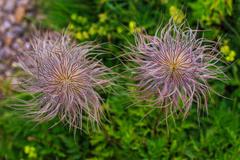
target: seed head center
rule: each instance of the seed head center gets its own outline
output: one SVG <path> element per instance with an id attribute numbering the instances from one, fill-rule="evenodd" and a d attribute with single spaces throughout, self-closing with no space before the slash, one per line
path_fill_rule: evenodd
<path id="1" fill-rule="evenodd" d="M 70 76 L 64 75 L 63 75 L 59 77 L 59 82 L 63 84 L 69 84 L 73 82 L 73 80 Z"/>
<path id="2" fill-rule="evenodd" d="M 169 67 L 170 67 L 171 72 L 175 72 L 178 68 L 178 64 L 176 63 L 171 63 Z"/>

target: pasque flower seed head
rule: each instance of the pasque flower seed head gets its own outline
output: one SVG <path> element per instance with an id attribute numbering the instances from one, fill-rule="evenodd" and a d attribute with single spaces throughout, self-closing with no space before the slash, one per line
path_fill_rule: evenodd
<path id="1" fill-rule="evenodd" d="M 186 115 L 194 102 L 196 103 L 198 108 L 203 104 L 203 106 L 207 107 L 207 99 L 210 89 L 208 82 L 211 79 L 219 79 L 223 74 L 221 66 L 215 64 L 220 61 L 218 52 L 215 46 L 216 43 L 208 41 L 203 38 L 197 38 L 197 30 L 193 30 L 185 26 L 185 24 L 177 25 L 174 22 L 170 21 L 161 31 L 153 36 L 141 33 L 136 36 L 136 44 L 132 45 L 131 50 L 131 60 L 137 65 L 134 69 L 137 86 L 140 97 L 141 100 L 153 102 L 154 105 L 162 108 L 169 113 L 178 112 L 180 111 Z"/>
<path id="2" fill-rule="evenodd" d="M 30 51 L 24 52 L 24 56 L 19 58 L 22 68 L 30 75 L 30 79 L 24 81 L 22 86 L 26 91 L 37 94 L 39 96 L 34 100 L 35 104 L 28 111 L 28 115 L 31 115 L 35 120 L 40 121 L 50 120 L 57 116 L 63 121 L 68 123 L 71 127 L 78 128 L 82 128 L 82 120 L 85 119 L 99 123 L 102 110 L 101 103 L 102 99 L 96 90 L 101 89 L 105 89 L 103 88 L 111 82 L 108 76 L 110 72 L 110 69 L 104 66 L 100 61 L 93 58 L 90 55 L 97 51 L 97 46 L 92 43 L 77 44 L 71 41 L 69 37 L 65 34 L 51 33 L 44 33 L 46 34 L 36 36 L 32 39 Z"/>

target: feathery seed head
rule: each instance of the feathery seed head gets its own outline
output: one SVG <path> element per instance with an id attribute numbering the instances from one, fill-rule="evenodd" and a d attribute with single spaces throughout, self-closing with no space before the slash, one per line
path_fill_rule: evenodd
<path id="1" fill-rule="evenodd" d="M 178 25 L 171 21 L 160 31 L 153 36 L 141 33 L 136 36 L 136 45 L 131 48 L 132 55 L 131 56 L 131 60 L 137 64 L 134 70 L 136 74 L 135 78 L 138 83 L 137 85 L 140 95 L 140 99 L 146 101 L 153 101 L 154 104 L 163 109 L 169 113 L 177 112 L 179 111 L 184 112 L 186 116 L 193 102 L 196 102 L 198 109 L 204 101 L 204 105 L 207 109 L 207 95 L 209 94 L 210 88 L 208 82 L 209 79 L 220 79 L 223 74 L 221 66 L 217 66 L 216 63 L 221 60 L 218 57 L 219 53 L 215 47 L 213 42 L 208 41 L 203 38 L 197 38 L 197 31 L 188 28 L 184 28 L 184 24 Z"/>
<path id="2" fill-rule="evenodd" d="M 70 127 L 77 128 L 82 128 L 82 120 L 85 119 L 99 123 L 102 111 L 101 104 L 102 99 L 96 90 L 99 88 L 102 89 L 111 82 L 107 75 L 110 73 L 110 69 L 106 67 L 99 61 L 98 61 L 88 56 L 97 52 L 97 47 L 90 43 L 86 43 L 78 45 L 71 41 L 67 35 L 63 35 L 56 33 L 47 33 L 40 36 L 38 35 L 33 39 L 31 44 L 32 50 L 28 52 L 25 52 L 23 57 L 19 58 L 20 63 L 22 67 L 32 77 L 28 80 L 23 82 L 23 86 L 26 91 L 33 93 L 37 93 L 39 96 L 34 100 L 35 104 L 28 112 L 29 115 L 33 116 L 35 120 L 40 121 L 49 120 L 59 115 L 60 120 L 69 123 Z"/>

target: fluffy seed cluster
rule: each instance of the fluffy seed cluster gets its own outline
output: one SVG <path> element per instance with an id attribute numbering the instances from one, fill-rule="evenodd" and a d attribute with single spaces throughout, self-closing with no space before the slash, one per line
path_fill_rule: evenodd
<path id="1" fill-rule="evenodd" d="M 199 109 L 202 104 L 207 108 L 207 97 L 209 94 L 210 88 L 208 82 L 209 79 L 219 79 L 223 74 L 221 66 L 216 65 L 219 61 L 219 53 L 215 47 L 215 43 L 208 41 L 203 38 L 197 38 L 197 31 L 184 26 L 186 24 L 177 25 L 171 21 L 159 32 L 158 32 L 153 36 L 141 33 L 136 36 L 136 44 L 131 47 L 131 60 L 135 62 L 136 66 L 134 69 L 136 76 L 138 92 L 140 93 L 140 99 L 146 101 L 151 101 L 151 103 L 169 113 L 182 113 L 186 116 L 194 101 Z"/>
<path id="2" fill-rule="evenodd" d="M 60 120 L 68 123 L 72 128 L 82 128 L 82 121 L 85 119 L 99 123 L 101 113 L 102 113 L 101 103 L 102 99 L 97 92 L 98 88 L 102 89 L 111 82 L 108 77 L 110 69 L 104 66 L 101 62 L 89 57 L 89 55 L 94 54 L 97 50 L 98 47 L 88 43 L 78 45 L 71 41 L 69 37 L 65 34 L 49 33 L 44 33 L 46 34 L 35 36 L 32 41 L 31 46 L 32 50 L 24 53 L 23 57 L 19 59 L 22 68 L 29 74 L 31 78 L 23 82 L 23 86 L 25 90 L 31 93 L 36 93 L 37 97 L 34 101 L 35 104 L 30 108 L 28 108 L 28 114 L 38 121 L 44 121 L 52 119 L 57 116 L 59 116 Z"/>

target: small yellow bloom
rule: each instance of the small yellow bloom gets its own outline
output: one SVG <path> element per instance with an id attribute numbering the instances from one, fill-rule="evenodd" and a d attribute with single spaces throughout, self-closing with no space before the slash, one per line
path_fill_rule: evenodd
<path id="1" fill-rule="evenodd" d="M 225 41 L 224 44 L 220 49 L 220 50 L 226 57 L 225 56 L 226 61 L 230 62 L 234 61 L 236 56 L 236 52 L 235 51 L 230 49 L 229 45 L 227 43 L 229 42 Z"/>
<path id="2" fill-rule="evenodd" d="M 142 28 L 138 27 L 135 29 L 135 32 L 141 32 L 142 30 Z"/>
<path id="3" fill-rule="evenodd" d="M 24 152 L 27 153 L 31 152 L 30 151 L 30 146 L 25 146 L 24 148 Z"/>
<path id="4" fill-rule="evenodd" d="M 97 32 L 97 25 L 96 24 L 92 24 L 90 28 L 89 27 L 89 31 L 88 31 L 90 35 L 95 35 Z"/>
<path id="5" fill-rule="evenodd" d="M 70 23 L 68 27 L 69 29 L 70 30 L 74 30 L 75 27 L 74 24 Z"/>
<path id="6" fill-rule="evenodd" d="M 98 32 L 99 35 L 103 36 L 107 35 L 107 32 L 105 28 L 103 27 L 99 27 Z"/>
<path id="7" fill-rule="evenodd" d="M 136 26 L 136 22 L 134 21 L 130 21 L 129 23 L 129 27 L 130 29 L 134 29 Z"/>
<path id="8" fill-rule="evenodd" d="M 230 62 L 234 61 L 233 57 L 231 57 L 227 56 L 226 59 L 226 61 Z"/>
<path id="9" fill-rule="evenodd" d="M 169 9 L 170 14 L 173 18 L 173 21 L 178 24 L 183 23 L 181 22 L 185 19 L 185 15 L 182 11 L 182 10 L 179 9 L 175 6 L 171 6 Z"/>
<path id="10" fill-rule="evenodd" d="M 81 32 L 77 32 L 75 35 L 75 38 L 79 40 L 83 40 L 83 36 Z"/>
<path id="11" fill-rule="evenodd" d="M 231 62 L 235 60 L 236 52 L 234 51 L 230 51 L 229 55 L 226 57 L 226 60 L 229 62 Z"/>
<path id="12" fill-rule="evenodd" d="M 77 18 L 77 13 L 76 15 L 75 13 L 71 15 L 71 19 L 74 20 L 78 19 Z"/>
<path id="13" fill-rule="evenodd" d="M 89 35 L 87 31 L 80 32 L 80 31 L 76 33 L 75 36 L 76 39 L 81 40 L 89 39 Z"/>
<path id="14" fill-rule="evenodd" d="M 131 33 L 135 32 L 136 26 L 136 22 L 134 21 L 130 21 L 129 24 L 129 29 Z"/>
<path id="15" fill-rule="evenodd" d="M 88 23 L 87 22 L 88 19 L 87 18 L 82 16 L 78 16 L 77 18 L 77 22 L 81 23 L 82 24 Z"/>
<path id="16" fill-rule="evenodd" d="M 82 35 L 84 39 L 88 39 L 89 38 L 89 34 L 85 31 L 81 33 L 83 34 Z"/>
<path id="17" fill-rule="evenodd" d="M 232 50 L 231 51 L 229 55 L 232 57 L 235 57 L 236 56 L 236 52 Z"/>
<path id="18" fill-rule="evenodd" d="M 24 153 L 28 155 L 29 158 L 37 158 L 37 155 L 35 147 L 31 146 L 28 146 L 28 145 L 24 147 Z"/>
<path id="19" fill-rule="evenodd" d="M 107 19 L 108 18 L 106 13 L 102 13 L 98 15 L 99 19 L 100 22 L 104 23 Z"/>
<path id="20" fill-rule="evenodd" d="M 122 33 L 123 32 L 123 28 L 119 26 L 117 28 L 117 33 Z"/>
<path id="21" fill-rule="evenodd" d="M 227 45 L 225 45 L 221 47 L 220 50 L 220 51 L 226 55 L 230 52 L 230 47 Z"/>

